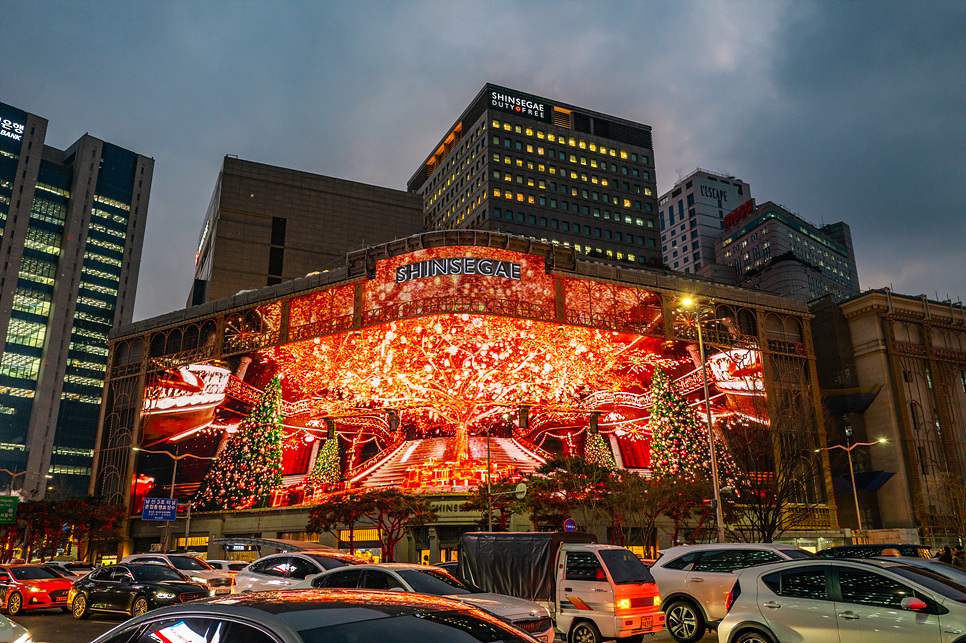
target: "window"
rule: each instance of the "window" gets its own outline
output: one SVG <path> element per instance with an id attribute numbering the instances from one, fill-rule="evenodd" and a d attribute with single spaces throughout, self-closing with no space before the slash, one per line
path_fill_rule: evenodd
<path id="1" fill-rule="evenodd" d="M 602 581 L 606 579 L 604 572 L 595 554 L 591 553 L 573 552 L 567 554 L 565 580 L 586 581 Z"/>
<path id="2" fill-rule="evenodd" d="M 364 580 L 361 586 L 363 588 L 377 590 L 390 590 L 396 588 L 403 588 L 402 584 L 394 577 L 388 573 L 381 571 L 369 569 L 366 573 Z"/>
<path id="3" fill-rule="evenodd" d="M 827 600 L 826 585 L 826 574 L 824 566 L 791 569 L 766 575 L 761 579 L 775 594 L 782 596 L 820 600 Z"/>
<path id="4" fill-rule="evenodd" d="M 694 566 L 693 571 L 710 572 L 728 573 L 745 566 L 745 558 L 746 550 L 736 549 L 728 549 L 724 550 L 714 550 L 704 552 L 701 558 Z"/>
<path id="5" fill-rule="evenodd" d="M 334 572 L 317 578 L 312 583 L 314 587 L 341 588 L 356 588 L 364 570 L 347 569 Z"/>
<path id="6" fill-rule="evenodd" d="M 867 571 L 843 567 L 838 567 L 838 584 L 843 602 L 896 608 L 900 606 L 902 599 L 915 596 L 915 592 L 910 588 L 886 576 Z"/>
<path id="7" fill-rule="evenodd" d="M 312 574 L 320 573 L 321 570 L 314 564 L 298 557 L 292 557 L 290 561 L 291 563 L 289 576 L 292 578 L 303 579 Z"/>

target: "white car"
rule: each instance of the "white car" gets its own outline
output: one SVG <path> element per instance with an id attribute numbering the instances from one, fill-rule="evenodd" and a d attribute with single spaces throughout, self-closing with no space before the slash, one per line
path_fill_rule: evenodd
<path id="1" fill-rule="evenodd" d="M 208 586 L 211 597 L 232 593 L 233 578 L 229 573 L 214 569 L 205 562 L 199 558 L 185 554 L 152 554 L 136 554 L 125 557 L 119 562 L 124 563 L 154 563 L 167 565 L 176 569 L 188 577 L 193 581 Z"/>
<path id="2" fill-rule="evenodd" d="M 499 594 L 487 593 L 457 578 L 440 568 L 422 565 L 397 563 L 358 565 L 329 571 L 299 583 L 293 589 L 310 588 L 338 588 L 397 591 L 443 596 L 461 601 L 482 609 L 510 623 L 544 643 L 551 643 L 554 638 L 553 624 L 548 611 L 542 606 L 527 600 Z"/>
<path id="3" fill-rule="evenodd" d="M 233 593 L 286 589 L 294 586 L 303 580 L 334 568 L 365 563 L 365 559 L 352 555 L 335 551 L 311 551 L 274 554 L 260 558 L 235 574 Z"/>
<path id="4" fill-rule="evenodd" d="M 791 559 L 814 559 L 811 553 L 791 545 L 747 543 L 711 543 L 673 547 L 659 552 L 659 557 L 649 570 L 658 586 L 666 618 L 665 625 L 668 632 L 677 643 L 694 643 L 702 638 L 706 629 L 714 629 L 726 613 L 725 598 L 735 579 L 734 571 L 757 565 Z"/>
<path id="5" fill-rule="evenodd" d="M 774 643 L 778 641 L 806 641 L 810 643 L 959 643 L 966 640 L 966 586 L 922 568 L 895 561 L 876 559 L 812 559 L 764 565 L 739 571 L 727 601 L 729 611 L 717 628 L 720 643 Z"/>
<path id="6" fill-rule="evenodd" d="M 227 560 L 207 559 L 205 562 L 214 569 L 226 572 L 233 576 L 238 572 L 248 566 L 249 562 L 234 560 Z"/>
<path id="7" fill-rule="evenodd" d="M 27 629 L 21 625 L 10 620 L 0 615 L 0 643 L 31 643 L 32 639 Z"/>

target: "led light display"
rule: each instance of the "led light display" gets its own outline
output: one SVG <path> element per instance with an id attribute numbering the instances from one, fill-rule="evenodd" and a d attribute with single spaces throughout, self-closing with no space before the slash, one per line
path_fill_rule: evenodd
<path id="1" fill-rule="evenodd" d="M 604 460 L 629 469 L 651 468 L 652 388 L 657 372 L 703 423 L 704 396 L 697 348 L 693 343 L 667 340 L 661 296 L 644 289 L 548 275 L 541 257 L 481 247 L 442 247 L 385 259 L 377 263 L 374 277 L 358 288 L 340 286 L 300 297 L 289 304 L 288 343 L 259 348 L 221 360 L 175 366 L 151 376 L 145 391 L 133 508 L 146 495 L 168 494 L 172 472 L 176 474 L 175 495 L 188 501 L 207 488 L 204 508 L 211 508 L 211 497 L 234 497 L 225 509 L 306 504 L 344 488 L 390 486 L 422 491 L 464 491 L 487 480 L 487 447 L 492 478 L 519 478 L 555 455 L 583 456 L 588 444 Z M 752 347 L 707 350 L 714 421 L 734 416 L 766 425 L 760 354 Z M 279 486 L 244 499 L 210 491 L 227 482 L 226 467 L 246 468 L 245 452 L 253 438 L 261 452 L 278 449 Z M 258 337 L 279 332 L 279 309 L 267 306 L 226 330 L 241 345 L 259 346 Z M 266 400 L 273 381 L 281 384 L 277 401 Z M 270 439 L 251 428 L 277 426 Z"/>

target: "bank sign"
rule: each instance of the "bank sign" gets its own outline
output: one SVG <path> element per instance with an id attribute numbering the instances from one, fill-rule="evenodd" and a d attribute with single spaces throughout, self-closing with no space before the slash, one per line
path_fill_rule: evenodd
<path id="1" fill-rule="evenodd" d="M 491 259 L 471 257 L 448 257 L 411 263 L 400 266 L 395 269 L 395 283 L 403 283 L 408 281 L 430 277 L 453 275 L 473 275 L 490 276 L 516 280 L 521 280 L 521 265 L 513 262 Z"/>
<path id="2" fill-rule="evenodd" d="M 550 120 L 548 112 L 549 112 L 544 103 L 508 93 L 497 91 L 491 91 L 490 100 L 490 107 L 501 110 L 546 121 Z"/>

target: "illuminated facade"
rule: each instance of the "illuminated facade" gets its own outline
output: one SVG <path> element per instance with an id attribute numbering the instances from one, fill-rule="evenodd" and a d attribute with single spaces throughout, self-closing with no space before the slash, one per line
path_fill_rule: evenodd
<path id="1" fill-rule="evenodd" d="M 64 152 L 44 144 L 47 120 L 5 104 L 0 104 L 0 251 L 5 267 L 0 275 L 0 468 L 18 472 L 15 486 L 22 486 L 25 497 L 64 496 L 87 492 L 107 358 L 107 336 L 111 327 L 131 321 L 154 161 L 86 134 Z"/>
<path id="2" fill-rule="evenodd" d="M 658 225 L 655 168 L 650 126 L 487 83 L 407 183 L 409 191 L 422 194 L 427 229 L 473 229 L 505 232 L 575 249 L 577 253 L 626 264 L 661 265 Z"/>
<path id="3" fill-rule="evenodd" d="M 424 233 L 347 256 L 346 267 L 127 326 L 114 337 L 92 490 L 138 511 L 144 496 L 169 496 L 198 504 L 199 488 L 221 484 L 225 453 L 242 454 L 255 410 L 280 427 L 280 483 L 269 492 L 215 507 L 211 533 L 250 533 L 251 512 L 302 517 L 277 532 L 303 530 L 306 508 L 343 489 L 392 486 L 442 497 L 459 497 L 485 479 L 488 439 L 494 476 L 513 479 L 529 473 L 553 455 L 581 456 L 590 437 L 599 435 L 619 466 L 642 471 L 651 468 L 650 383 L 659 368 L 694 409 L 704 408 L 694 317 L 674 310 L 683 293 L 714 300 L 714 319 L 703 319 L 715 424 L 736 418 L 768 427 L 770 392 L 778 378 L 813 391 L 814 364 L 804 306 L 784 299 L 645 270 L 628 270 L 585 261 L 572 249 L 479 230 Z M 263 396 L 272 381 L 281 381 L 281 400 L 268 405 Z M 315 484 L 321 461 L 338 483 Z M 815 518 L 814 528 L 828 527 L 834 522 L 827 512 Z M 149 538 L 149 528 L 134 520 L 134 538 Z M 449 524 L 472 524 L 471 517 L 448 515 Z M 191 518 L 203 530 L 205 512 Z M 807 395 L 807 404 L 817 405 L 817 395 Z"/>

